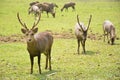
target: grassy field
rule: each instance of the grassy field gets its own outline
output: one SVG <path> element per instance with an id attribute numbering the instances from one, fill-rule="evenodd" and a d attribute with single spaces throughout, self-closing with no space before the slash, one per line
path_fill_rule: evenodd
<path id="1" fill-rule="evenodd" d="M 120 39 L 119 41 L 120 35 L 120 1 L 118 0 L 100 0 L 99 2 L 96 0 L 72 0 L 77 3 L 76 4 L 76 10 L 74 11 L 73 12 L 70 8 L 68 12 L 60 12 L 60 10 L 64 3 L 70 1 L 68 0 L 46 0 L 49 2 L 54 2 L 58 4 L 59 8 L 56 9 L 56 18 L 52 18 L 51 14 L 49 14 L 49 18 L 46 17 L 48 16 L 44 13 L 42 14 L 40 24 L 39 22 L 38 27 L 40 32 L 44 31 L 49 30 L 54 34 L 58 34 L 62 35 L 62 34 L 66 33 L 70 34 L 74 36 L 74 26 L 76 23 L 76 16 L 78 13 L 80 17 L 80 21 L 84 22 L 87 26 L 89 17 L 90 14 L 94 15 L 93 16 L 89 32 L 87 33 L 98 34 L 94 37 L 98 37 L 92 41 L 89 37 L 86 43 L 86 47 L 87 53 L 86 55 L 82 54 L 82 47 L 79 56 L 76 51 L 77 47 L 77 43 L 75 38 L 68 38 L 70 39 L 64 38 L 54 38 L 54 43 L 52 49 L 52 71 L 46 70 L 44 69 L 45 65 L 45 57 L 43 54 L 41 61 L 42 73 L 41 75 L 38 73 L 37 58 L 35 58 L 34 70 L 33 74 L 30 74 L 30 64 L 29 55 L 26 49 L 26 43 L 22 41 L 18 42 L 10 41 L 12 42 L 7 42 L 1 41 L 4 39 L 0 39 L 0 80 L 120 80 Z M 10 35 L 14 35 L 18 36 L 15 38 L 21 38 L 19 37 L 23 35 L 22 34 L 20 30 L 21 26 L 18 21 L 16 16 L 17 12 L 19 12 L 22 19 L 28 26 L 30 29 L 33 24 L 34 20 L 34 18 L 32 15 L 28 15 L 27 11 L 29 6 L 29 3 L 33 1 L 34 0 L 2 0 L 0 3 L 0 38 L 8 37 L 10 38 L 14 38 Z M 115 45 L 111 46 L 112 45 L 107 44 L 107 42 L 103 42 L 102 37 L 99 38 L 97 35 L 101 35 L 103 34 L 102 27 L 103 21 L 107 19 L 111 20 L 115 26 L 116 28 L 116 32 L 118 40 L 115 41 Z M 44 2 L 44 0 L 39 0 L 40 2 Z"/>

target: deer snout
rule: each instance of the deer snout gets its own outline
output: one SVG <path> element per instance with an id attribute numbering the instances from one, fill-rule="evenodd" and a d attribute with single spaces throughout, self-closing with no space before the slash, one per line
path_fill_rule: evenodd
<path id="1" fill-rule="evenodd" d="M 28 40 L 31 41 L 31 39 Z"/>
<path id="2" fill-rule="evenodd" d="M 27 42 L 32 42 L 32 39 L 31 38 L 27 38 Z"/>

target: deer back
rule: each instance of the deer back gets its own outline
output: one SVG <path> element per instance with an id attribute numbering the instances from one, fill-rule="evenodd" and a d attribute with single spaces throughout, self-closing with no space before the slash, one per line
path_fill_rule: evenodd
<path id="1" fill-rule="evenodd" d="M 73 2 L 69 2 L 65 4 L 65 7 L 70 7 L 75 5 L 75 3 Z"/>
<path id="2" fill-rule="evenodd" d="M 52 45 L 53 41 L 53 38 L 51 34 L 47 32 L 40 32 L 42 33 L 38 33 L 34 35 L 35 40 L 37 44 L 36 45 L 38 50 L 39 48 L 40 52 L 44 52 L 50 49 Z"/>
<path id="3" fill-rule="evenodd" d="M 111 24 L 113 23 L 108 20 L 106 20 L 105 22 L 104 20 L 103 27 L 104 31 L 107 31 L 105 32 L 110 33 L 110 37 L 113 38 L 115 38 L 115 28 L 113 24 Z"/>
<path id="4" fill-rule="evenodd" d="M 111 31 L 114 27 L 112 23 L 112 22 L 109 21 L 109 20 L 105 20 L 107 21 L 104 21 L 103 25 L 103 29 L 107 32 L 111 32 Z"/>

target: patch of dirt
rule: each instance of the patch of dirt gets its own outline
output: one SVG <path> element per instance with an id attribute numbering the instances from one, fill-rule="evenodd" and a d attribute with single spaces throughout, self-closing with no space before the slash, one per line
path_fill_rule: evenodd
<path id="1" fill-rule="evenodd" d="M 22 35 L 13 35 L 9 36 L 0 36 L 0 42 L 25 42 L 24 36 Z M 54 38 L 58 38 L 67 39 L 76 38 L 75 35 L 75 34 L 68 32 L 58 33 L 54 33 L 48 30 L 46 31 L 52 34 Z M 90 33 L 89 35 L 88 33 L 88 38 L 92 40 L 101 40 L 102 39 L 102 35 L 101 35 L 97 33 L 96 34 Z"/>
<path id="2" fill-rule="evenodd" d="M 89 35 L 88 33 L 88 38 L 90 38 L 92 40 L 101 40 L 102 39 L 102 35 L 101 35 L 97 33 L 93 34 L 95 33 L 90 33 Z"/>
<path id="3" fill-rule="evenodd" d="M 20 35 L 13 35 L 9 36 L 0 36 L 0 42 L 24 42 L 24 37 Z"/>
<path id="4" fill-rule="evenodd" d="M 56 38 L 61 38 L 66 39 L 75 38 L 74 34 L 68 33 L 60 33 L 62 34 L 58 33 L 53 33 L 53 37 Z"/>

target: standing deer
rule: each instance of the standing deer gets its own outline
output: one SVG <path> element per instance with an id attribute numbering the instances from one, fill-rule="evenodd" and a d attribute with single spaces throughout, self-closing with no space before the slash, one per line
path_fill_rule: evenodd
<path id="1" fill-rule="evenodd" d="M 30 57 L 31 65 L 31 75 L 33 72 L 34 58 L 36 55 L 38 58 L 38 62 L 39 72 L 41 75 L 41 67 L 40 63 L 41 57 L 41 53 L 44 53 L 46 57 L 46 64 L 45 69 L 47 69 L 48 67 L 48 62 L 49 60 L 49 70 L 50 70 L 52 69 L 51 64 L 51 50 L 53 42 L 53 38 L 51 34 L 47 32 L 45 32 L 37 33 L 38 29 L 37 27 L 36 27 L 40 20 L 40 15 L 39 18 L 35 24 L 35 21 L 31 29 L 28 29 L 25 23 L 22 23 L 22 22 L 19 16 L 19 13 L 17 13 L 17 16 L 18 20 L 23 27 L 21 30 L 24 35 L 25 33 L 27 44 L 27 49 L 29 53 Z"/>
<path id="2" fill-rule="evenodd" d="M 38 3 L 34 5 L 38 6 L 42 13 L 44 10 L 47 14 L 48 17 L 48 13 L 52 13 L 50 14 L 54 17 L 52 18 L 55 18 L 55 13 L 54 9 L 51 8 L 54 8 L 47 4 L 42 3 L 44 4 Z"/>
<path id="3" fill-rule="evenodd" d="M 69 3 L 65 3 L 61 10 L 61 13 L 65 8 L 68 12 L 68 8 L 71 7 L 72 7 L 73 10 L 75 10 L 75 3 L 73 2 L 67 2 Z"/>
<path id="4" fill-rule="evenodd" d="M 104 43 L 105 41 L 105 35 L 107 35 L 108 42 L 109 44 L 111 40 L 111 45 L 113 45 L 115 40 L 116 35 L 115 34 L 115 28 L 113 24 L 111 24 L 113 23 L 108 20 L 107 20 L 105 21 L 104 21 L 103 25 L 104 37 Z M 110 38 L 108 38 L 109 35 Z M 108 34 L 105 34 L 106 33 Z"/>
<path id="5" fill-rule="evenodd" d="M 30 6 L 28 10 L 28 14 L 29 14 L 33 13 L 35 17 L 35 20 L 41 13 L 41 12 L 38 6 L 34 5 Z"/>
<path id="6" fill-rule="evenodd" d="M 43 2 L 45 3 L 40 3 L 37 1 L 35 2 L 30 3 L 30 6 L 28 10 L 28 14 L 29 14 L 33 13 L 35 16 L 35 18 L 41 14 L 41 12 L 45 11 L 47 14 L 48 17 L 48 12 L 49 14 L 50 12 L 54 19 L 55 17 L 55 12 L 54 7 L 58 7 L 55 3 L 51 3 Z"/>
<path id="7" fill-rule="evenodd" d="M 87 38 L 87 34 L 91 21 L 92 15 L 90 15 L 89 24 L 88 22 L 88 27 L 84 26 L 84 24 L 80 22 L 79 21 L 79 16 L 77 14 L 77 22 L 75 26 L 75 34 L 77 39 L 78 47 L 77 51 L 79 55 L 80 42 L 81 42 L 83 49 L 84 54 L 86 52 L 85 47 L 85 43 Z"/>
<path id="8" fill-rule="evenodd" d="M 35 17 L 36 20 L 37 18 L 41 13 L 41 12 L 38 6 L 36 6 L 34 5 L 40 2 L 38 1 L 33 1 L 35 2 L 31 2 L 29 5 L 31 6 L 28 8 L 28 14 L 29 14 L 33 13 Z"/>

